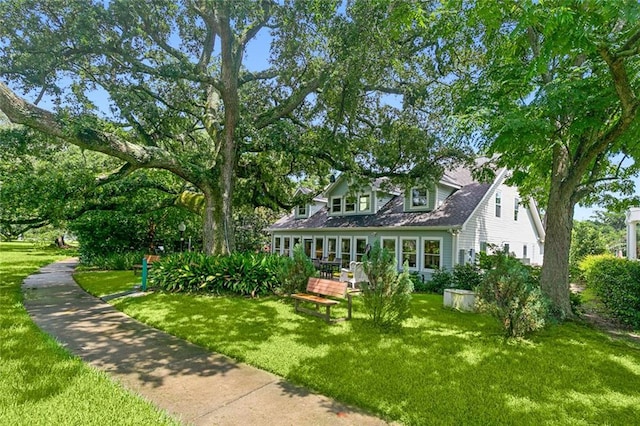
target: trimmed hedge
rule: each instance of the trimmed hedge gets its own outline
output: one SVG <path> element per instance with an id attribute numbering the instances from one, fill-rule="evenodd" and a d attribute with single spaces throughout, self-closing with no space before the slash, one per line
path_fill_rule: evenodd
<path id="1" fill-rule="evenodd" d="M 293 261 L 289 258 L 276 255 L 260 253 L 241 253 L 237 252 L 226 256 L 209 256 L 198 253 L 183 253 L 165 257 L 158 261 L 154 262 L 153 272 L 150 278 L 150 285 L 171 292 L 203 292 L 219 294 L 228 293 L 254 297 L 275 292 L 281 284 L 283 271 L 290 270 L 289 263 Z"/>
<path id="2" fill-rule="evenodd" d="M 640 262 L 632 261 L 607 255 L 593 255 L 585 258 L 579 265 L 580 271 L 586 282 L 587 286 L 593 290 L 613 316 L 620 321 L 637 329 L 640 328 Z"/>

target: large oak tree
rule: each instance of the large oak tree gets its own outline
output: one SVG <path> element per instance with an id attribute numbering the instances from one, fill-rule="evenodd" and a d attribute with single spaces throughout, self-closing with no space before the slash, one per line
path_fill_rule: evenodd
<path id="1" fill-rule="evenodd" d="M 115 175 L 126 175 L 139 168 L 160 168 L 176 174 L 204 196 L 204 244 L 207 252 L 224 253 L 234 249 L 233 208 L 239 192 L 256 204 L 281 206 L 290 176 L 326 175 L 331 168 L 357 177 L 384 176 L 425 182 L 436 178 L 443 168 L 460 157 L 460 151 L 442 143 L 438 121 L 409 102 L 417 86 L 422 92 L 448 74 L 435 65 L 438 37 L 430 23 L 417 21 L 429 11 L 428 3 L 418 6 L 410 1 L 353 2 L 325 1 L 149 1 L 80 2 L 27 0 L 1 3 L 0 108 L 13 121 L 84 148 L 105 153 L 125 162 Z M 270 52 L 268 63 L 260 70 L 245 65 L 251 42 Z M 101 96 L 110 104 L 107 112 L 91 101 Z M 35 106 L 43 99 L 54 103 L 52 112 Z M 398 95 L 396 103 L 388 99 Z"/>

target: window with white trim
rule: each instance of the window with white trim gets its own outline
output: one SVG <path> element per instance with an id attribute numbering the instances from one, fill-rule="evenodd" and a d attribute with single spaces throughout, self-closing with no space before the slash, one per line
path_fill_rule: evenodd
<path id="1" fill-rule="evenodd" d="M 439 269 L 441 266 L 441 239 L 423 239 L 423 269 Z"/>
<path id="2" fill-rule="evenodd" d="M 303 241 L 303 249 L 306 256 L 310 258 L 312 257 L 312 250 L 313 240 L 310 238 L 304 238 Z"/>
<path id="3" fill-rule="evenodd" d="M 345 238 L 341 238 L 340 245 L 340 257 L 342 260 L 342 267 L 348 267 L 351 260 L 351 244 L 352 242 L 350 236 Z"/>
<path id="4" fill-rule="evenodd" d="M 337 238 L 333 237 L 329 238 L 327 238 L 327 259 L 331 261 L 335 259 L 337 254 Z"/>
<path id="5" fill-rule="evenodd" d="M 410 207 L 413 209 L 419 209 L 428 207 L 428 190 L 425 189 L 413 188 L 410 194 Z"/>
<path id="6" fill-rule="evenodd" d="M 396 252 L 396 239 L 394 238 L 384 238 L 383 236 L 382 241 L 382 248 L 386 250 L 395 256 Z"/>
<path id="7" fill-rule="evenodd" d="M 502 197 L 501 191 L 497 191 L 495 195 L 495 216 L 497 217 L 501 217 L 501 195 Z"/>
<path id="8" fill-rule="evenodd" d="M 418 251 L 418 242 L 417 238 L 402 238 L 400 247 L 401 251 L 401 264 L 402 266 L 406 261 L 409 269 L 417 269 Z"/>
<path id="9" fill-rule="evenodd" d="M 362 259 L 365 254 L 367 246 L 367 238 L 365 237 L 355 237 L 355 260 L 358 262 L 362 261 Z"/>
<path id="10" fill-rule="evenodd" d="M 315 240 L 315 258 L 318 259 L 322 259 L 323 255 L 324 255 L 323 251 L 324 245 L 324 239 L 321 237 L 316 237 Z"/>
<path id="11" fill-rule="evenodd" d="M 291 238 L 289 237 L 284 237 L 283 242 L 283 250 L 282 255 L 285 256 L 290 256 L 291 242 Z"/>
<path id="12" fill-rule="evenodd" d="M 307 206 L 305 205 L 301 205 L 296 207 L 296 215 L 299 217 L 306 217 L 307 215 Z"/>
<path id="13" fill-rule="evenodd" d="M 349 196 L 345 198 L 345 202 L 344 211 L 346 213 L 355 213 L 356 211 L 356 198 L 352 196 Z"/>
<path id="14" fill-rule="evenodd" d="M 341 213 L 342 211 L 342 198 L 338 197 L 333 197 L 331 200 L 331 213 Z"/>
<path id="15" fill-rule="evenodd" d="M 514 221 L 518 221 L 519 209 L 520 204 L 520 200 L 517 198 L 515 198 L 514 201 Z"/>
<path id="16" fill-rule="evenodd" d="M 273 252 L 276 254 L 281 254 L 281 248 L 282 246 L 281 241 L 281 237 L 275 237 L 274 240 L 274 248 Z"/>
<path id="17" fill-rule="evenodd" d="M 370 212 L 371 210 L 371 194 L 363 194 L 358 197 L 359 202 L 358 205 L 358 211 L 361 212 Z"/>

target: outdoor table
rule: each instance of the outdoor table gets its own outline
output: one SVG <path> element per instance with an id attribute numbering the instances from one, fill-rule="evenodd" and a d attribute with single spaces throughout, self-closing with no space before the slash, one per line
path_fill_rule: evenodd
<path id="1" fill-rule="evenodd" d="M 338 271 L 342 264 L 340 260 L 329 261 L 327 260 L 322 260 L 319 262 L 320 266 L 320 275 L 324 278 L 328 278 L 332 279 L 334 272 Z"/>

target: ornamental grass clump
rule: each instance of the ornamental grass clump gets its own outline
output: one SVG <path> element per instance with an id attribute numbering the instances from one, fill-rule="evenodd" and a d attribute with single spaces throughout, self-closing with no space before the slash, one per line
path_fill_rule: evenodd
<path id="1" fill-rule="evenodd" d="M 487 312 L 498 319 L 504 328 L 505 336 L 511 338 L 520 338 L 531 332 L 544 328 L 548 310 L 547 303 L 542 294 L 536 277 L 531 268 L 502 252 L 497 252 L 492 259 L 493 268 L 486 271 L 478 289 L 477 307 L 479 311 Z"/>
<path id="2" fill-rule="evenodd" d="M 399 327 L 403 321 L 411 316 L 410 311 L 411 294 L 413 290 L 413 283 L 405 266 L 402 273 L 398 273 L 395 259 L 393 255 L 380 247 L 377 241 L 363 263 L 363 269 L 370 282 L 361 284 L 364 309 L 375 326 L 383 328 L 392 328 Z"/>

